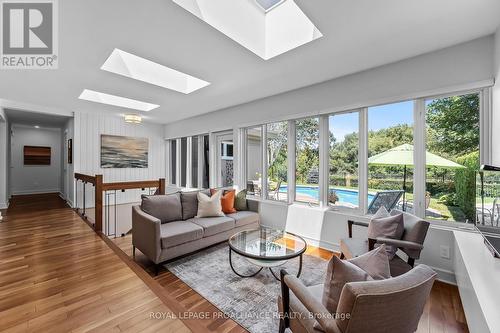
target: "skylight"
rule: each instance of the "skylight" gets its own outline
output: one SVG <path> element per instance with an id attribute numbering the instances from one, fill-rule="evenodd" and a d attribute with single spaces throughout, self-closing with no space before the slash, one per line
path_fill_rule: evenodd
<path id="1" fill-rule="evenodd" d="M 210 83 L 192 76 L 159 64 L 119 49 L 115 48 L 111 54 L 100 69 L 162 87 L 180 92 L 185 94 L 189 94 L 210 84 Z"/>
<path id="2" fill-rule="evenodd" d="M 142 111 L 150 111 L 159 107 L 159 105 L 153 104 L 132 99 L 108 94 L 87 89 L 84 90 L 79 97 L 79 99 L 105 104 L 126 108 Z"/>
<path id="3" fill-rule="evenodd" d="M 262 58 L 267 60 L 322 37 L 321 33 L 303 12 L 293 0 L 220 0 L 216 1 L 210 0 L 172 0 L 172 1 Z"/>

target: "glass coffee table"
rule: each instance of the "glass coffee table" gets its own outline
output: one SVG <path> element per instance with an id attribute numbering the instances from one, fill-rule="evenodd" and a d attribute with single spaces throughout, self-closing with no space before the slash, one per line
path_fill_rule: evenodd
<path id="1" fill-rule="evenodd" d="M 306 251 L 307 245 L 306 241 L 301 237 L 284 231 L 261 227 L 262 228 L 242 231 L 229 238 L 229 260 L 231 268 L 235 274 L 243 278 L 256 276 L 263 268 L 268 268 L 274 277 L 279 281 L 278 277 L 271 268 L 285 264 L 288 260 L 299 257 L 299 267 L 297 277 L 299 277 L 302 269 L 303 253 Z M 247 275 L 239 273 L 233 266 L 232 255 L 233 251 L 242 256 L 249 262 L 254 265 L 260 267 L 256 272 Z"/>

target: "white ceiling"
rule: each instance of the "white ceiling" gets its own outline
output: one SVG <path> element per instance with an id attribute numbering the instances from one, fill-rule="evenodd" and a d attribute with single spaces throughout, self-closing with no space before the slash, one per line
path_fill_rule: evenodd
<path id="1" fill-rule="evenodd" d="M 30 126 L 38 126 L 42 128 L 63 128 L 70 117 L 57 115 L 40 113 L 29 112 L 25 111 L 21 112 L 17 110 L 5 109 L 5 113 L 10 123 L 23 125 Z"/>
<path id="2" fill-rule="evenodd" d="M 78 96 L 85 88 L 158 104 L 160 108 L 147 113 L 145 120 L 166 123 L 254 100 L 400 60 L 494 33 L 500 22 L 500 0 L 428 0 L 412 1 L 390 0 L 296 0 L 299 6 L 325 36 L 317 40 L 269 60 L 265 61 L 169 0 L 134 1 L 130 0 L 73 0 L 59 2 L 60 29 L 59 48 L 59 70 L 5 70 L 0 72 L 0 98 L 53 109 L 114 114 L 125 114 L 128 110 L 79 100 Z M 209 86 L 187 95 L 110 73 L 99 69 L 115 47 L 211 82 Z"/>

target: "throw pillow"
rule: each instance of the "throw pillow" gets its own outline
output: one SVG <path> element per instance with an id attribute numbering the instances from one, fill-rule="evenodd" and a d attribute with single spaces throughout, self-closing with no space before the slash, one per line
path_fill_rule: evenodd
<path id="1" fill-rule="evenodd" d="M 333 256 L 328 265 L 322 298 L 322 303 L 331 314 L 335 313 L 339 302 L 342 290 L 345 284 L 351 282 L 367 281 L 390 278 L 390 270 L 389 261 L 386 252 L 385 245 L 381 245 L 380 247 L 353 259 L 347 260 L 342 260 L 336 256 Z M 314 327 L 321 330 L 319 323 L 315 322 Z"/>
<path id="2" fill-rule="evenodd" d="M 247 200 L 246 198 L 247 194 L 247 190 L 245 189 L 236 194 L 235 198 L 235 202 L 234 206 L 237 211 L 244 211 L 248 210 Z"/>
<path id="3" fill-rule="evenodd" d="M 368 273 L 353 263 L 347 260 L 342 260 L 336 256 L 333 256 L 328 265 L 326 278 L 324 284 L 324 288 L 322 298 L 322 302 L 326 309 L 332 314 L 336 312 L 342 290 L 345 284 L 349 282 L 368 281 L 374 280 Z"/>
<path id="4" fill-rule="evenodd" d="M 368 228 L 368 238 L 375 239 L 379 237 L 383 238 L 387 238 L 400 240 L 402 238 L 404 231 L 404 227 L 403 214 L 399 214 L 387 217 L 371 219 Z M 397 251 L 397 247 L 391 245 L 387 245 L 386 248 L 389 260 L 393 259 Z"/>
<path id="5" fill-rule="evenodd" d="M 222 196 L 221 199 L 221 204 L 223 213 L 228 214 L 236 213 L 236 209 L 234 208 L 235 200 L 235 190 L 228 190 L 224 191 Z M 218 190 L 212 189 L 210 191 L 211 195 L 214 195 L 217 191 Z M 222 190 L 219 191 L 222 192 Z"/>
<path id="6" fill-rule="evenodd" d="M 141 209 L 146 213 L 160 219 L 161 223 L 165 223 L 182 220 L 182 208 L 180 196 L 180 193 L 176 193 L 172 194 L 162 195 L 142 196 Z"/>
<path id="7" fill-rule="evenodd" d="M 202 192 L 198 192 L 197 196 L 198 198 L 198 207 L 197 218 L 206 217 L 213 217 L 226 216 L 222 211 L 222 207 L 221 202 L 222 191 L 218 191 L 210 197 Z"/>

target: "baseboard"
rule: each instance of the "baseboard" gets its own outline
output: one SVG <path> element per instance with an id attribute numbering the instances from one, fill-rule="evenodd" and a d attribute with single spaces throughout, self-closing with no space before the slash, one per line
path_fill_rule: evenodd
<path id="1" fill-rule="evenodd" d="M 29 190 L 19 191 L 15 191 L 11 194 L 14 196 L 17 195 L 21 195 L 40 194 L 49 194 L 55 193 L 60 194 L 62 190 L 58 189 L 41 189 L 39 190 Z"/>
<path id="2" fill-rule="evenodd" d="M 72 208 L 74 208 L 74 204 L 72 200 L 68 199 L 66 201 L 68 205 Z"/>
<path id="3" fill-rule="evenodd" d="M 428 266 L 432 269 L 437 273 L 437 280 L 445 283 L 453 285 L 457 285 L 457 284 L 454 272 L 430 266 Z"/>

